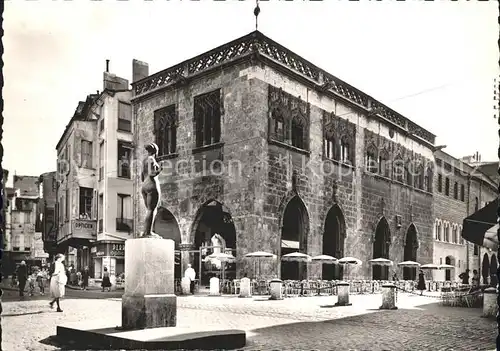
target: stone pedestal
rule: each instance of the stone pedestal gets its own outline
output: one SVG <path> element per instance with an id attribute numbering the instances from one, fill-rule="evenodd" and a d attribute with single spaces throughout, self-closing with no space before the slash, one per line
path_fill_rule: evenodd
<path id="1" fill-rule="evenodd" d="M 388 283 L 382 285 L 382 304 L 379 309 L 386 309 L 393 310 L 397 309 L 395 299 L 396 301 L 396 287 L 394 284 Z"/>
<path id="2" fill-rule="evenodd" d="M 220 294 L 220 282 L 219 278 L 215 277 L 212 277 L 210 280 L 210 286 L 209 295 L 212 296 L 219 296 Z"/>
<path id="3" fill-rule="evenodd" d="M 174 293 L 174 241 L 169 239 L 144 238 L 128 239 L 125 243 L 125 290 L 122 300 L 122 329 L 138 329 L 168 327 L 176 327 L 176 297 Z"/>
<path id="4" fill-rule="evenodd" d="M 282 280 L 278 279 L 272 279 L 270 283 L 270 293 L 271 295 L 269 299 L 272 300 L 279 300 L 283 299 L 282 288 Z"/>
<path id="5" fill-rule="evenodd" d="M 352 304 L 350 303 L 349 302 L 349 294 L 350 284 L 346 282 L 341 282 L 337 284 L 337 290 L 338 300 L 335 306 L 349 306 Z"/>
<path id="6" fill-rule="evenodd" d="M 245 298 L 250 297 L 252 296 L 251 289 L 251 283 L 250 279 L 245 277 L 246 278 L 242 278 L 240 282 L 240 290 L 239 297 Z"/>
<path id="7" fill-rule="evenodd" d="M 184 295 L 188 295 L 192 292 L 190 292 L 190 287 L 191 281 L 189 278 L 185 277 L 183 279 L 182 277 L 181 284 L 182 294 Z"/>
<path id="8" fill-rule="evenodd" d="M 498 310 L 497 303 L 497 298 L 496 289 L 492 287 L 484 290 L 483 311 L 483 316 L 486 317 L 491 317 L 495 318 Z"/>

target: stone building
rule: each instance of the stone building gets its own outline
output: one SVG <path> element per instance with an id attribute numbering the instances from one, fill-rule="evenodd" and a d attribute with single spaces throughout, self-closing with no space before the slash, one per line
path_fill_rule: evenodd
<path id="1" fill-rule="evenodd" d="M 338 258 L 352 255 L 365 263 L 349 271 L 350 277 L 384 279 L 390 274 L 387 268 L 371 267 L 367 260 L 383 257 L 399 262 L 404 260 L 433 261 L 433 159 L 435 136 L 431 133 L 373 98 L 319 68 L 257 31 L 148 77 L 147 64 L 135 61 L 132 104 L 134 112 L 136 159 L 145 157 L 144 146 L 153 141 L 159 145 L 163 170 L 159 178 L 162 192 L 161 205 L 154 226 L 155 233 L 174 239 L 182 257 L 182 271 L 190 261 L 204 282 L 215 271 L 213 266 L 204 262 L 203 257 L 219 246 L 235 255 L 236 263 L 227 267 L 227 277 L 242 277 L 244 273 L 254 275 L 254 263 L 242 257 L 249 252 L 265 251 L 280 255 L 299 250 L 310 255 L 328 254 Z M 314 264 L 282 263 L 280 259 L 276 262 L 262 262 L 260 276 L 280 276 L 286 280 L 309 277 L 338 278 L 344 273 L 338 266 L 321 266 Z M 136 176 L 135 187 L 134 216 L 137 220 L 136 235 L 141 234 L 145 209 L 140 196 L 140 179 Z M 410 270 L 404 274 L 411 278 L 416 273 Z"/>
<path id="2" fill-rule="evenodd" d="M 487 250 L 462 239 L 462 223 L 465 218 L 482 208 L 497 197 L 497 190 L 494 181 L 477 167 L 456 158 L 442 151 L 437 151 L 435 156 L 436 168 L 435 178 L 434 213 L 435 217 L 434 232 L 434 252 L 433 263 L 454 265 L 455 269 L 435 271 L 434 280 L 448 280 L 455 281 L 459 280 L 458 276 L 467 269 L 481 271 L 481 251 Z M 487 256 L 488 266 L 490 261 Z"/>
<path id="3" fill-rule="evenodd" d="M 56 198 L 57 184 L 57 172 L 47 172 L 40 175 L 39 180 L 38 180 L 40 188 L 40 199 L 38 209 L 41 220 L 41 229 L 44 251 L 49 254 L 49 261 L 57 252 L 57 233 L 56 210 L 57 196 Z"/>
<path id="4" fill-rule="evenodd" d="M 131 155 L 132 127 L 132 112 L 129 99 L 131 95 L 128 81 L 108 72 L 108 63 L 103 76 L 104 91 L 89 95 L 85 101 L 80 102 L 71 120 L 56 147 L 58 155 L 58 179 L 57 200 L 58 226 L 57 243 L 58 251 L 71 252 L 73 247 L 77 253 L 73 263 L 78 270 L 89 266 L 92 276 L 100 279 L 106 266 L 113 277 L 124 272 L 124 240 L 131 236 L 133 228 L 132 205 Z"/>
<path id="5" fill-rule="evenodd" d="M 6 239 L 4 251 L 2 257 L 2 267 L 4 275 L 9 275 L 13 273 L 20 262 L 24 260 L 29 265 L 41 265 L 41 261 L 32 256 L 32 251 L 35 235 L 36 216 L 38 203 L 39 199 L 37 181 L 39 177 L 31 176 L 24 176 L 14 175 L 13 180 L 13 188 L 6 188 L 8 205 L 6 216 Z"/>

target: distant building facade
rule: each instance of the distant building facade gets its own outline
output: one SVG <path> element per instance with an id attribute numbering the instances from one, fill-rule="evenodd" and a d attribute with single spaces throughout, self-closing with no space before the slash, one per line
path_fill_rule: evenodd
<path id="1" fill-rule="evenodd" d="M 435 221 L 434 228 L 434 255 L 433 264 L 447 264 L 455 267 L 454 269 L 435 271 L 433 277 L 437 280 L 457 281 L 459 275 L 467 269 L 471 272 L 475 269 L 482 273 L 482 253 L 487 250 L 462 239 L 462 223 L 464 218 L 472 214 L 497 197 L 497 191 L 495 182 L 479 168 L 461 160 L 457 159 L 442 151 L 437 151 L 436 156 L 436 171 L 435 180 L 436 188 L 434 206 Z M 488 277 L 489 267 L 486 271 Z M 492 256 L 488 251 L 487 256 Z M 468 158 L 464 160 L 472 161 Z M 487 259 L 489 265 L 489 257 Z"/>
<path id="2" fill-rule="evenodd" d="M 17 265 L 24 260 L 30 265 L 41 265 L 43 261 L 33 256 L 33 251 L 37 220 L 37 208 L 39 199 L 38 188 L 38 177 L 34 176 L 27 176 L 13 175 L 13 189 L 7 189 L 7 195 L 8 207 L 6 215 L 6 233 L 7 239 L 5 245 L 4 256 L 2 257 L 4 270 L 4 274 L 8 275 L 15 271 Z"/>
<path id="3" fill-rule="evenodd" d="M 57 172 L 47 172 L 40 175 L 39 180 L 40 191 L 39 212 L 39 216 L 41 223 L 41 230 L 44 250 L 49 256 L 51 259 L 57 252 L 57 234 L 56 211 L 56 207 L 57 199 L 56 195 L 57 189 Z"/>
<path id="4" fill-rule="evenodd" d="M 131 196 L 133 187 L 130 170 L 131 159 L 132 121 L 128 81 L 104 71 L 104 92 L 97 94 L 89 95 L 85 102 L 80 102 L 74 115 L 57 145 L 58 163 L 57 201 L 56 206 L 58 228 L 57 237 L 57 251 L 76 252 L 75 267 L 80 270 L 88 265 L 94 278 L 102 278 L 103 268 L 107 267 L 113 276 L 124 272 L 124 240 L 132 236 L 133 224 Z"/>

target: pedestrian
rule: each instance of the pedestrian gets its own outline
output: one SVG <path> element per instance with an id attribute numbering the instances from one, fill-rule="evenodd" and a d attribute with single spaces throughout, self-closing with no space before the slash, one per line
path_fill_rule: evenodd
<path id="1" fill-rule="evenodd" d="M 37 274 L 36 270 L 35 272 L 34 272 L 28 276 L 28 282 L 29 292 L 29 296 L 33 296 L 35 291 L 35 286 Z"/>
<path id="2" fill-rule="evenodd" d="M 421 295 L 423 295 L 423 291 L 426 289 L 425 282 L 425 278 L 423 270 L 420 270 L 419 273 L 417 288 L 417 290 L 420 290 L 421 292 L 420 296 Z"/>
<path id="3" fill-rule="evenodd" d="M 477 270 L 474 269 L 473 272 L 472 282 L 472 286 L 475 288 L 478 288 L 480 285 L 480 278 Z"/>
<path id="4" fill-rule="evenodd" d="M 52 309 L 55 302 L 57 305 L 57 312 L 64 312 L 60 307 L 60 298 L 64 297 L 65 293 L 65 286 L 68 279 L 66 274 L 66 270 L 63 262 L 65 258 L 63 254 L 57 254 L 54 264 L 53 263 L 54 269 L 51 275 L 50 286 L 50 294 L 53 299 L 49 304 Z"/>
<path id="5" fill-rule="evenodd" d="M 102 288 L 103 293 L 106 287 L 108 290 L 109 293 L 110 291 L 111 285 L 110 276 L 107 267 L 104 267 L 104 270 L 103 277 L 101 286 Z"/>
<path id="6" fill-rule="evenodd" d="M 17 275 L 19 283 L 19 296 L 24 296 L 24 292 L 26 284 L 28 277 L 28 273 L 26 264 L 24 260 L 23 260 L 17 269 Z"/>
<path id="7" fill-rule="evenodd" d="M 393 276 L 394 277 L 392 277 L 394 282 L 398 282 L 399 280 L 396 272 L 394 270 Z"/>
<path id="8" fill-rule="evenodd" d="M 11 287 L 13 288 L 17 287 L 17 276 L 15 272 L 14 272 L 11 277 Z"/>
<path id="9" fill-rule="evenodd" d="M 84 271 L 82 273 L 82 290 L 87 290 L 87 289 L 89 282 L 89 269 L 87 265 L 84 269 Z"/>
<path id="10" fill-rule="evenodd" d="M 469 285 L 469 274 L 470 270 L 468 269 L 466 269 L 465 272 L 461 273 L 459 276 L 460 279 L 462 279 L 462 284 L 467 285 Z"/>
<path id="11" fill-rule="evenodd" d="M 188 268 L 186 270 L 183 276 L 190 279 L 190 293 L 193 294 L 194 294 L 195 281 L 196 277 L 196 273 L 194 269 L 192 268 L 191 264 L 188 264 Z"/>
<path id="12" fill-rule="evenodd" d="M 47 268 L 43 267 L 42 268 L 38 273 L 36 278 L 40 291 L 40 295 L 42 295 L 42 297 L 45 293 L 45 282 L 47 278 L 47 274 L 46 269 Z"/>

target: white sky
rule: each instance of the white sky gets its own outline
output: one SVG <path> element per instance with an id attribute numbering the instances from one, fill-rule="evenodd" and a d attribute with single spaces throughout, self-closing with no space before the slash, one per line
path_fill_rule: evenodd
<path id="1" fill-rule="evenodd" d="M 354 2 L 329 0 L 321 2 L 297 1 L 275 1 L 260 3 L 259 31 L 334 75 L 381 101 L 437 135 L 437 145 L 448 144 L 447 152 L 457 157 L 480 152 L 483 160 L 496 160 L 498 141 L 498 125 L 493 116 L 494 79 L 498 74 L 498 31 L 496 2 L 428 2 L 412 1 Z M 229 0 L 224 2 L 167 0 L 147 1 L 141 0 L 92 2 L 88 0 L 58 1 L 15 1 L 5 2 L 4 23 L 4 87 L 5 115 L 3 144 L 5 151 L 3 165 L 11 174 L 38 175 L 56 168 L 55 146 L 80 100 L 102 88 L 102 76 L 106 59 L 111 59 L 110 72 L 131 80 L 132 58 L 148 62 L 151 74 L 255 30 L 253 11 L 256 2 Z"/>

